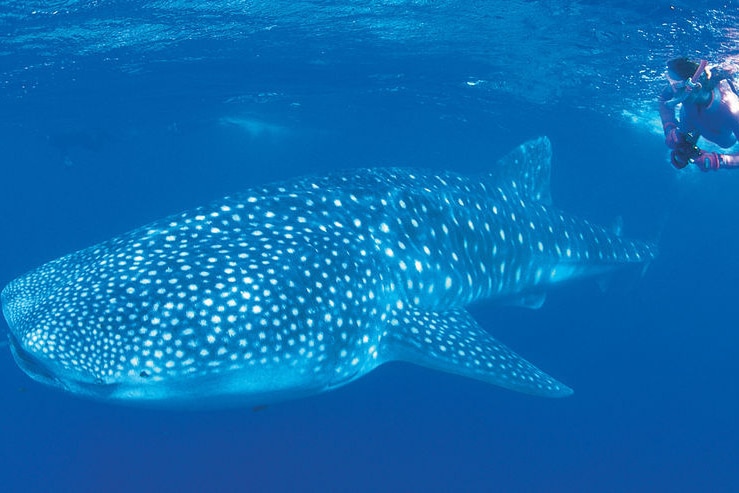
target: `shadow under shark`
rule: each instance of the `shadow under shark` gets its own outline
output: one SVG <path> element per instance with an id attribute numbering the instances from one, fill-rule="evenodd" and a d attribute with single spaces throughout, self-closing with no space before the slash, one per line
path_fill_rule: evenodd
<path id="1" fill-rule="evenodd" d="M 549 189 L 551 146 L 546 137 L 522 145 L 497 163 L 489 174 L 470 178 L 454 173 L 392 168 L 352 170 L 317 177 L 299 178 L 255 189 L 162 220 L 46 264 L 11 282 L 1 293 L 3 312 L 10 327 L 10 347 L 19 366 L 34 379 L 82 396 L 123 403 L 169 407 L 209 407 L 268 403 L 322 392 L 350 382 L 388 361 L 406 361 L 535 395 L 551 397 L 568 396 L 573 391 L 532 365 L 485 332 L 463 307 L 479 299 L 539 306 L 549 285 L 607 271 L 626 264 L 644 264 L 656 255 L 654 245 L 625 239 L 552 208 Z"/>

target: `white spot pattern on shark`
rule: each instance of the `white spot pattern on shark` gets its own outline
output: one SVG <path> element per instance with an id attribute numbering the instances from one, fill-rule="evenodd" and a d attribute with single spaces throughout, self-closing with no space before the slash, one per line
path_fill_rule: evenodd
<path id="1" fill-rule="evenodd" d="M 251 190 L 152 224 L 48 263 L 10 283 L 2 292 L 3 311 L 11 329 L 10 342 L 16 361 L 33 378 L 78 394 L 115 401 L 166 406 L 188 406 L 263 403 L 317 393 L 350 382 L 386 361 L 403 360 L 540 396 L 566 396 L 572 391 L 521 358 L 482 329 L 463 307 L 477 300 L 489 299 L 540 306 L 547 285 L 628 264 L 648 262 L 656 253 L 652 245 L 615 236 L 605 229 L 553 210 L 549 193 L 550 143 L 543 138 L 524 144 L 499 162 L 488 175 L 471 178 L 453 173 L 390 168 L 345 171 L 314 178 L 301 178 Z"/>

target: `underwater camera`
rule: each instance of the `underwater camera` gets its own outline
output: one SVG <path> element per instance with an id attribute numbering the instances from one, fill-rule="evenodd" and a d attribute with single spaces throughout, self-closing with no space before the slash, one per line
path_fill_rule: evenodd
<path id="1" fill-rule="evenodd" d="M 684 139 L 683 143 L 671 152 L 671 163 L 678 169 L 684 168 L 700 155 L 701 151 L 699 147 L 696 144 L 698 136 L 691 132 L 683 133 Z"/>

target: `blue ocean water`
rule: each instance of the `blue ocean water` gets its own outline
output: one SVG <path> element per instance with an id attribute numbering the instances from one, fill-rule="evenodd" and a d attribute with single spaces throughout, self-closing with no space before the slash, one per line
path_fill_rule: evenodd
<path id="1" fill-rule="evenodd" d="M 261 183 L 342 168 L 399 165 L 473 173 L 483 171 L 509 150 L 531 137 L 549 135 L 554 149 L 552 192 L 556 206 L 604 225 L 623 217 L 626 235 L 658 241 L 661 254 L 638 282 L 615 282 L 605 290 L 589 280 L 554 290 L 539 311 L 479 304 L 471 308 L 482 325 L 529 360 L 575 389 L 574 396 L 557 400 L 537 398 L 405 364 L 387 364 L 354 383 L 326 394 L 258 409 L 188 412 L 141 410 L 81 400 L 34 383 L 17 368 L 7 348 L 0 348 L 3 401 L 0 413 L 0 490 L 11 492 L 491 491 L 512 492 L 731 492 L 739 490 L 739 384 L 736 287 L 739 280 L 734 205 L 739 174 L 674 170 L 668 162 L 655 107 L 666 59 L 682 54 L 734 65 L 739 54 L 737 2 L 537 1 L 225 1 L 204 3 L 181 1 L 0 1 L 0 281 L 2 285 L 43 262 L 165 216 Z"/>

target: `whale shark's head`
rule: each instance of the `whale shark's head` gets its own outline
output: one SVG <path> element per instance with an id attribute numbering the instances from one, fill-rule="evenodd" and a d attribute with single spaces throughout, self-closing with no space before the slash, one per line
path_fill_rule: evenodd
<path id="1" fill-rule="evenodd" d="M 111 279 L 117 270 L 105 265 L 95 265 L 94 256 L 80 252 L 48 263 L 9 283 L 0 294 L 4 315 L 10 328 L 9 343 L 13 355 L 20 368 L 37 381 L 75 394 L 101 400 L 127 400 L 155 402 L 164 394 L 187 401 L 187 388 L 174 389 L 164 361 L 160 366 L 152 364 L 154 360 L 163 359 L 166 353 L 154 345 L 156 330 L 142 322 L 151 318 L 141 306 L 121 298 L 126 289 L 116 295 L 103 285 L 105 279 Z M 168 356 L 174 358 L 173 349 Z"/>
<path id="2" fill-rule="evenodd" d="M 239 226 L 223 224 L 236 219 L 221 213 L 182 215 L 50 262 L 12 281 L 1 293 L 3 312 L 10 328 L 10 347 L 19 366 L 34 379 L 81 396 L 145 406 L 186 407 L 219 406 L 281 401 L 283 391 L 293 395 L 324 386 L 320 374 L 336 378 L 337 373 L 324 370 L 343 341 L 329 346 L 330 330 L 343 322 L 327 313 L 326 307 L 341 305 L 348 315 L 360 300 L 339 300 L 348 289 L 336 289 L 337 277 L 328 277 L 329 268 L 299 250 L 297 235 L 268 241 L 256 229 L 244 234 Z"/>
<path id="3" fill-rule="evenodd" d="M 110 323 L 98 308 L 106 303 L 85 287 L 83 271 L 87 267 L 81 259 L 69 256 L 45 265 L 15 280 L 5 287 L 0 296 L 4 315 L 10 328 L 9 343 L 13 355 L 20 368 L 37 381 L 60 389 L 95 398 L 107 398 L 122 385 L 144 382 L 146 374 L 141 370 L 137 378 L 126 359 L 126 349 L 132 342 L 120 334 L 113 335 Z M 83 325 L 77 318 L 81 316 L 85 319 L 98 319 L 92 326 Z M 124 372 L 110 369 L 124 365 Z M 113 360 L 118 353 L 118 362 Z"/>

